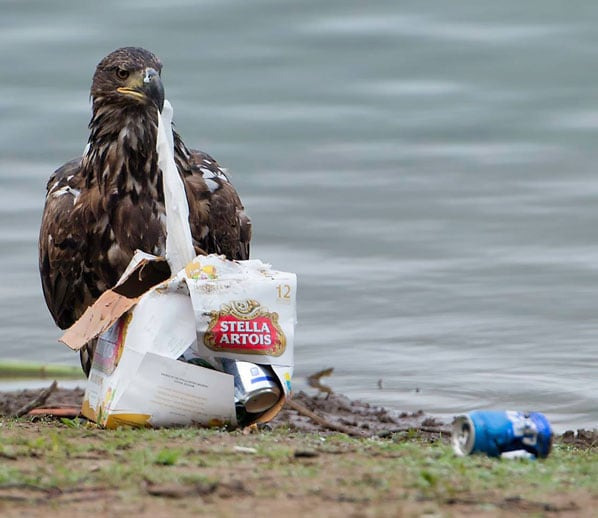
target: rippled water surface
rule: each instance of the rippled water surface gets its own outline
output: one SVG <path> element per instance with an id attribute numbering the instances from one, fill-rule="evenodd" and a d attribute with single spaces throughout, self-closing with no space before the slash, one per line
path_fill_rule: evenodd
<path id="1" fill-rule="evenodd" d="M 56 340 L 59 335 L 44 305 L 37 270 L 36 242 L 47 176 L 63 162 L 82 153 L 90 111 L 88 91 L 95 64 L 113 48 L 140 44 L 158 53 L 165 65 L 163 77 L 179 130 L 188 145 L 208 151 L 228 168 L 254 222 L 253 254 L 280 269 L 296 271 L 300 281 L 299 322 L 296 338 L 297 380 L 323 367 L 334 366 L 333 387 L 349 395 L 400 409 L 419 409 L 442 416 L 480 407 L 535 409 L 545 412 L 558 427 L 598 426 L 598 363 L 596 359 L 598 279 L 598 4 L 578 1 L 472 1 L 442 2 L 252 0 L 56 2 L 0 0 L 0 274 L 0 357 L 74 363 L 78 359 Z"/>

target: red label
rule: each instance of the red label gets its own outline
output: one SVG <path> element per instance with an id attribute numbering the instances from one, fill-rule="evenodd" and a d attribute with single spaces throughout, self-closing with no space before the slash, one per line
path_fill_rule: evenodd
<path id="1" fill-rule="evenodd" d="M 239 315 L 238 309 L 230 306 L 225 306 L 219 311 L 211 312 L 211 321 L 204 336 L 204 342 L 207 347 L 215 351 L 239 352 L 249 354 L 260 354 L 278 356 L 284 352 L 286 345 L 286 339 L 278 323 L 278 314 L 268 312 L 261 308 L 252 307 L 252 318 L 247 318 L 244 314 Z"/>
<path id="2" fill-rule="evenodd" d="M 220 347 L 224 347 L 258 349 L 265 350 L 270 348 L 277 340 L 277 333 L 269 318 L 263 317 L 259 317 L 252 320 L 241 320 L 231 315 L 221 317 L 211 331 L 214 338 L 215 346 Z"/>

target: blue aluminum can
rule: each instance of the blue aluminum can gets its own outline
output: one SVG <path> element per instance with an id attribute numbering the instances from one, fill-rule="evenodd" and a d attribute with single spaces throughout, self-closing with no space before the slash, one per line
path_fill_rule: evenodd
<path id="1" fill-rule="evenodd" d="M 497 457 L 508 452 L 520 452 L 525 456 L 530 456 L 542 458 L 547 457 L 551 449 L 553 433 L 549 423 L 544 415 L 536 412 L 526 413 L 514 411 L 489 411 L 483 410 L 456 417 L 453 423 L 452 440 L 453 448 L 456 454 L 462 456 L 475 453 L 483 453 L 493 457 Z"/>

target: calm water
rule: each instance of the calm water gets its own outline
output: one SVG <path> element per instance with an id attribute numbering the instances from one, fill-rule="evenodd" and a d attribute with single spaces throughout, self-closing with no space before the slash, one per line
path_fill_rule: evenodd
<path id="1" fill-rule="evenodd" d="M 0 5 L 0 330 L 0 358 L 77 363 L 77 357 L 55 341 L 59 335 L 44 305 L 37 272 L 36 242 L 46 180 L 54 168 L 83 151 L 89 114 L 88 89 L 96 62 L 119 45 L 143 45 L 159 54 L 165 65 L 163 76 L 178 128 L 189 145 L 207 150 L 229 169 L 254 222 L 253 255 L 298 275 L 301 284 L 296 348 L 297 380 L 323 367 L 334 366 L 333 387 L 349 395 L 400 409 L 418 409 L 444 416 L 479 407 L 534 409 L 546 412 L 557 427 L 598 426 L 598 230 L 598 3 L 573 1 L 452 1 L 450 11 L 444 1 L 264 1 L 252 0 L 107 1 L 98 3 L 1 0 Z"/>

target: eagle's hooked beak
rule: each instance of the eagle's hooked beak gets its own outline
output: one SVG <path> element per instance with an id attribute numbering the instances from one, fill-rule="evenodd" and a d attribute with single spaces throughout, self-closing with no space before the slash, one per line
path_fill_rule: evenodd
<path id="1" fill-rule="evenodd" d="M 165 96 L 164 89 L 159 73 L 155 69 L 148 67 L 145 71 L 145 75 L 143 81 L 143 87 L 149 98 L 153 100 L 161 112 L 163 108 Z"/>
<path id="2" fill-rule="evenodd" d="M 150 67 L 145 69 L 144 74 L 136 74 L 129 82 L 127 86 L 117 88 L 117 92 L 139 100 L 143 102 L 151 101 L 162 111 L 165 97 L 163 85 L 159 73 L 154 69 Z"/>

